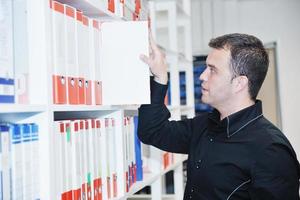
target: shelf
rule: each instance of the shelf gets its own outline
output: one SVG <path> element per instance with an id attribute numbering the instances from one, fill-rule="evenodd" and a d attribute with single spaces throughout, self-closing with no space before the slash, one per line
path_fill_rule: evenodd
<path id="1" fill-rule="evenodd" d="M 193 117 L 195 113 L 195 109 L 194 106 L 190 106 L 184 105 L 186 106 L 181 106 L 180 111 L 181 109 L 181 115 L 185 115 L 189 117 L 190 115 L 191 117 L 191 113 Z"/>
<path id="2" fill-rule="evenodd" d="M 160 177 L 164 175 L 170 171 L 175 169 L 187 159 L 187 158 L 188 157 L 183 155 L 181 159 L 180 159 L 172 165 L 163 170 L 159 173 L 155 174 L 150 172 L 151 173 L 144 173 L 143 181 L 139 181 L 134 184 L 130 189 L 131 190 L 122 197 L 116 198 L 113 199 L 116 200 L 124 200 L 130 197 L 140 190 L 146 186 L 150 185 Z"/>
<path id="3" fill-rule="evenodd" d="M 134 184 L 131 188 L 130 191 L 123 197 L 119 199 L 124 199 L 129 197 L 133 195 L 140 190 L 146 186 L 151 184 L 152 183 L 161 176 L 159 175 L 161 174 L 145 173 L 144 175 L 144 179 L 143 181 L 139 181 Z"/>
<path id="4" fill-rule="evenodd" d="M 185 11 L 179 3 L 178 1 L 170 0 L 168 1 L 155 1 L 156 3 L 156 10 L 157 14 L 156 15 L 156 19 L 157 23 L 156 24 L 156 28 L 160 29 L 163 28 L 168 28 L 169 24 L 168 19 L 168 12 L 166 11 L 170 11 L 172 7 L 173 4 L 176 4 L 176 11 L 177 17 L 176 22 L 178 27 L 183 26 L 188 24 L 190 20 L 190 14 L 186 13 Z"/>
<path id="5" fill-rule="evenodd" d="M 46 111 L 46 106 L 44 105 L 35 105 L 17 104 L 0 104 L 0 114 L 18 113 L 37 113 Z"/>
<path id="6" fill-rule="evenodd" d="M 95 17 L 102 20 L 108 20 L 106 21 L 117 20 L 125 20 L 122 18 L 117 16 L 113 13 L 108 10 L 105 6 L 106 5 L 100 2 L 102 1 L 90 0 L 58 0 L 56 1 L 60 2 L 64 4 L 67 4 L 79 10 L 80 10 L 86 15 L 90 17 Z"/>
<path id="7" fill-rule="evenodd" d="M 189 60 L 185 57 L 184 53 L 178 52 L 173 51 L 166 48 L 162 46 L 159 46 L 161 50 L 165 53 L 167 62 L 170 63 L 171 63 L 174 58 L 177 58 L 178 63 L 178 67 L 179 71 L 187 71 L 188 69 L 193 67 L 193 62 Z"/>
<path id="8" fill-rule="evenodd" d="M 187 112 L 191 110 L 194 110 L 194 106 L 185 105 L 181 105 L 183 106 L 180 106 L 181 111 L 183 112 Z"/>
<path id="9" fill-rule="evenodd" d="M 140 105 L 114 105 L 116 106 L 108 105 L 53 105 L 52 104 L 51 109 L 53 112 L 67 112 L 72 111 L 70 112 L 77 111 L 113 111 L 118 110 L 133 111 L 137 111 Z"/>
<path id="10" fill-rule="evenodd" d="M 129 198 L 132 199 L 139 199 L 137 200 L 144 199 L 151 199 L 151 197 L 152 199 L 151 194 L 136 194 L 138 195 L 134 195 Z M 176 196 L 175 194 L 162 194 L 162 200 L 173 200 L 177 197 Z"/>
<path id="11" fill-rule="evenodd" d="M 117 108 L 113 108 L 112 106 L 108 106 L 94 105 L 53 105 L 52 104 L 51 109 L 53 112 L 57 112 L 80 111 L 104 111 L 113 110 L 117 110 Z"/>

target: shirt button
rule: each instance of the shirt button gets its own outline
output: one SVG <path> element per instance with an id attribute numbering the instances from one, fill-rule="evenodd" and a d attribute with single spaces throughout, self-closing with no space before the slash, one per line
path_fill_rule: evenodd
<path id="1" fill-rule="evenodd" d="M 203 161 L 201 159 L 197 162 L 201 163 Z"/>
<path id="2" fill-rule="evenodd" d="M 201 167 L 198 165 L 195 167 L 198 169 Z"/>
<path id="3" fill-rule="evenodd" d="M 214 139 L 210 138 L 210 142 L 213 142 L 213 140 Z"/>
<path id="4" fill-rule="evenodd" d="M 191 193 L 195 192 L 194 191 L 193 187 L 191 190 Z"/>
<path id="5" fill-rule="evenodd" d="M 189 199 L 192 199 L 192 197 L 193 196 L 189 195 Z"/>

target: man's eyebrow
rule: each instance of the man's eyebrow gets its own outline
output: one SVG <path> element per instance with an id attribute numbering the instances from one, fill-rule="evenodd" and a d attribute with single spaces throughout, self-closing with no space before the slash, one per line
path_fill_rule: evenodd
<path id="1" fill-rule="evenodd" d="M 216 70 L 218 69 L 216 68 L 215 65 L 210 64 L 206 63 L 206 67 L 207 66 Z"/>

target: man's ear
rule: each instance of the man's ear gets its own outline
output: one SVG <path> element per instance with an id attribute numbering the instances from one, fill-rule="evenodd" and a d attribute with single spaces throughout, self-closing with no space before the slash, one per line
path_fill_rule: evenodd
<path id="1" fill-rule="evenodd" d="M 243 76 L 239 76 L 235 78 L 234 78 L 233 82 L 235 87 L 235 89 L 234 89 L 236 93 L 237 93 L 241 91 L 246 90 L 248 91 L 248 79 L 247 77 L 242 75 Z"/>

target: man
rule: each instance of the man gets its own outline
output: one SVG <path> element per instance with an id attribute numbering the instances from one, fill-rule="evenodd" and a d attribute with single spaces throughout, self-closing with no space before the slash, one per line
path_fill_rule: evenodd
<path id="1" fill-rule="evenodd" d="M 170 114 L 164 103 L 164 98 L 167 88 L 167 66 L 164 55 L 150 38 L 152 52 L 149 57 L 142 55 L 141 59 L 149 65 L 154 77 L 151 81 L 151 105 L 141 105 L 139 111 L 139 120 L 138 135 L 142 142 L 152 145 L 169 152 L 188 154 L 187 181 L 184 199 L 211 200 L 242 200 L 246 199 L 261 200 L 299 200 L 299 186 L 300 168 L 293 148 L 283 133 L 264 117 L 262 113 L 262 102 L 256 99 L 257 95 L 266 75 L 269 62 L 267 54 L 261 41 L 254 36 L 243 34 L 229 34 L 211 40 L 209 45 L 212 49 L 207 58 L 206 63 L 207 67 L 200 77 L 202 84 L 202 101 L 214 107 L 214 111 L 194 118 L 178 121 L 169 121 Z"/>

